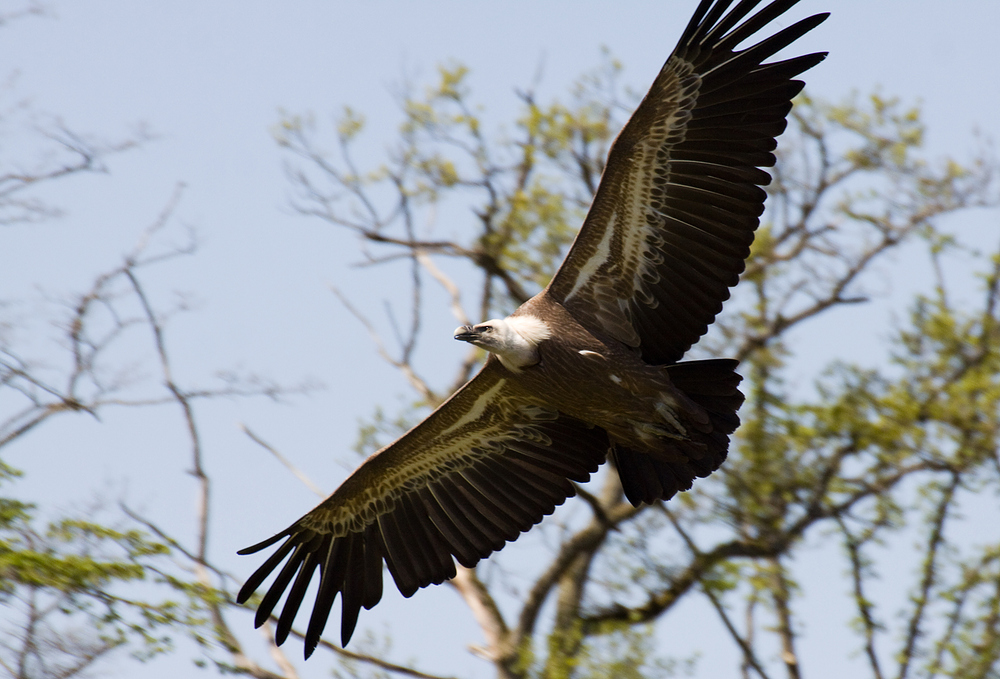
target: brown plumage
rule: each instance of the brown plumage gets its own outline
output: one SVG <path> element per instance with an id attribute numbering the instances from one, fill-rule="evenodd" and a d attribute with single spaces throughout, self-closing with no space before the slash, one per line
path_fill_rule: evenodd
<path id="1" fill-rule="evenodd" d="M 507 318 L 458 329 L 455 336 L 492 352 L 481 371 L 420 424 L 364 462 L 330 497 L 279 534 L 239 552 L 248 555 L 285 540 L 246 582 L 237 599 L 244 603 L 273 571 L 278 573 L 257 608 L 256 626 L 268 619 L 287 590 L 277 623 L 276 642 L 285 641 L 308 586 L 318 569 L 320 585 L 305 635 L 305 657 L 314 651 L 337 595 L 342 594 L 341 641 L 349 642 L 361 608 L 371 608 L 381 599 L 383 561 L 404 597 L 455 576 L 455 561 L 469 568 L 550 514 L 610 456 L 618 472 L 626 496 L 634 505 L 668 499 L 723 463 L 742 399 L 735 360 L 677 361 L 708 330 L 741 273 L 762 212 L 769 175 L 759 168 L 774 165 L 773 151 L 801 82 L 792 79 L 826 57 L 821 52 L 765 65 L 763 61 L 826 19 L 825 13 L 802 20 L 743 50 L 734 49 L 798 1 L 777 0 L 750 16 L 760 0 L 742 0 L 728 13 L 732 0 L 703 0 L 653 85 L 611 148 L 605 172 L 583 227 L 551 284 Z"/>

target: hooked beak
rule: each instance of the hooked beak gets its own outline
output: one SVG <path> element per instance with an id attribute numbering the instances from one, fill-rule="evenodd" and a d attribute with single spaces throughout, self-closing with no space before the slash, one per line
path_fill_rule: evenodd
<path id="1" fill-rule="evenodd" d="M 480 334 L 479 332 L 475 330 L 473 326 L 460 326 L 454 330 L 454 339 L 467 342 L 471 342 L 479 338 Z"/>

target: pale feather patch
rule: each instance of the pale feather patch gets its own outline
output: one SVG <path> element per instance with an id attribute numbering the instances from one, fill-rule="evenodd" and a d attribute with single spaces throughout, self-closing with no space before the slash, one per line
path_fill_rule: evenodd
<path id="1" fill-rule="evenodd" d="M 533 421 L 538 422 L 551 422 L 559 419 L 559 411 L 552 408 L 547 408 L 543 406 L 531 404 L 519 407 L 518 412 L 523 414 Z"/>
<path id="2" fill-rule="evenodd" d="M 324 507 L 322 504 L 302 520 L 307 527 L 338 537 L 362 530 L 381 516 L 393 510 L 400 495 L 447 473 L 458 471 L 474 463 L 476 458 L 491 451 L 498 452 L 504 448 L 504 439 L 513 434 L 527 436 L 533 425 L 527 424 L 511 427 L 507 418 L 499 414 L 505 401 L 502 392 L 507 380 L 500 379 L 475 399 L 467 410 L 416 455 L 406 458 L 406 462 L 387 469 L 377 482 L 366 487 L 349 503 Z M 525 413 L 533 419 L 545 419 L 540 413 Z"/>
<path id="3" fill-rule="evenodd" d="M 612 213 L 596 250 L 578 270 L 575 282 L 565 299 L 570 299 L 590 282 L 591 278 L 596 275 L 611 256 L 611 244 L 615 231 L 617 219 L 617 213 Z"/>
<path id="4" fill-rule="evenodd" d="M 511 316 L 505 319 L 509 326 L 519 335 L 532 344 L 537 344 L 542 341 L 550 338 L 552 334 L 551 330 L 545 322 L 535 316 L 524 314 L 525 315 Z"/>
<path id="5" fill-rule="evenodd" d="M 676 93 L 671 114 L 656 124 L 649 132 L 642 146 L 642 152 L 631 173 L 629 185 L 634 188 L 629 194 L 622 222 L 634 226 L 623 230 L 622 247 L 623 271 L 631 273 L 631 297 L 650 307 L 657 307 L 658 301 L 649 291 L 648 285 L 654 285 L 661 279 L 657 269 L 664 262 L 660 249 L 663 245 L 659 232 L 662 221 L 669 216 L 662 210 L 663 190 L 659 188 L 653 196 L 657 178 L 670 177 L 670 155 L 662 150 L 671 148 L 684 139 L 701 80 L 697 77 L 689 77 L 692 69 L 687 62 L 673 65 L 677 80 L 687 79 L 686 84 Z"/>
<path id="6" fill-rule="evenodd" d="M 395 508 L 397 499 L 402 494 L 424 486 L 433 490 L 434 480 L 450 473 L 461 473 L 483 455 L 500 455 L 514 442 L 530 442 L 543 446 L 553 446 L 553 440 L 537 425 L 559 419 L 559 411 L 537 405 L 523 405 L 515 408 L 516 419 L 527 418 L 526 422 L 510 424 L 511 411 L 500 391 L 506 381 L 500 380 L 476 399 L 471 408 L 437 437 L 439 442 L 425 448 L 405 464 L 396 465 L 380 479 L 380 483 L 367 487 L 356 501 L 327 508 L 319 507 L 303 519 L 304 525 L 337 537 L 361 530 Z"/>
<path id="7" fill-rule="evenodd" d="M 439 437 L 447 437 L 453 432 L 479 419 L 483 414 L 487 408 L 495 399 L 506 384 L 506 380 L 500 378 L 497 382 L 475 400 L 471 408 L 460 418 L 454 423 L 446 429 L 440 433 Z"/>
<path id="8" fill-rule="evenodd" d="M 683 436 L 687 435 L 686 430 L 674 413 L 673 409 L 664 403 L 659 402 L 655 404 L 655 408 L 659 414 L 679 432 Z"/>
<path id="9" fill-rule="evenodd" d="M 607 332 L 630 346 L 639 346 L 639 338 L 631 321 L 630 306 L 636 303 L 654 308 L 660 303 L 653 290 L 661 277 L 658 270 L 663 264 L 664 243 L 660 233 L 665 214 L 663 202 L 669 192 L 671 149 L 684 140 L 701 82 L 690 63 L 671 60 L 660 77 L 666 79 L 659 91 L 666 97 L 655 105 L 662 116 L 643 132 L 629 162 L 621 174 L 615 173 L 617 181 L 613 191 L 613 207 L 589 258 L 577 265 L 571 288 L 563 300 L 588 297 L 594 309 L 584 311 Z M 586 228 L 598 232 L 602 227 L 591 222 Z"/>

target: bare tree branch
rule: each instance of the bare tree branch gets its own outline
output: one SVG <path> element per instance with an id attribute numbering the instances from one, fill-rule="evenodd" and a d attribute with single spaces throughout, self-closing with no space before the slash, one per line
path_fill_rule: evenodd
<path id="1" fill-rule="evenodd" d="M 321 498 L 325 498 L 328 494 L 323 491 L 307 476 L 296 467 L 284 456 L 275 448 L 263 440 L 245 425 L 241 422 L 240 426 L 241 430 L 253 441 L 269 452 L 311 491 Z"/>

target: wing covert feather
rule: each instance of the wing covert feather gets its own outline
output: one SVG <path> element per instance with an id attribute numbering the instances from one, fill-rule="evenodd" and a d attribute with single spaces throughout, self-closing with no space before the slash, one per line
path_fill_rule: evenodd
<path id="1" fill-rule="evenodd" d="M 547 291 L 587 327 L 639 349 L 647 364 L 675 363 L 708 330 L 744 269 L 766 196 L 760 186 L 770 183 L 770 175 L 759 168 L 774 165 L 775 138 L 784 131 L 791 101 L 804 84 L 792 78 L 820 62 L 826 53 L 810 54 L 771 63 L 763 62 L 826 19 L 826 13 L 806 18 L 741 50 L 734 49 L 793 6 L 799 0 L 776 0 L 753 14 L 757 1 L 743 0 L 730 10 L 731 0 L 703 1 L 649 91 L 612 146 L 604 174 L 583 227 Z"/>
<path id="2" fill-rule="evenodd" d="M 405 435 L 364 462 L 329 498 L 281 533 L 239 552 L 246 555 L 285 540 L 250 578 L 236 599 L 245 603 L 272 572 L 279 572 L 259 603 L 255 623 L 258 627 L 271 616 L 283 594 L 288 590 L 277 624 L 276 640 L 280 645 L 288 635 L 307 588 L 318 570 L 319 586 L 305 637 L 305 657 L 314 651 L 338 593 L 342 594 L 341 639 L 345 645 L 352 635 L 361 608 L 371 609 L 381 598 L 383 560 L 401 593 L 408 597 L 421 588 L 455 577 L 455 560 L 468 568 L 533 526 L 575 492 L 569 480 L 586 481 L 604 460 L 610 446 L 605 432 L 536 405 L 509 383 L 509 375 L 492 358 L 474 379 Z"/>

